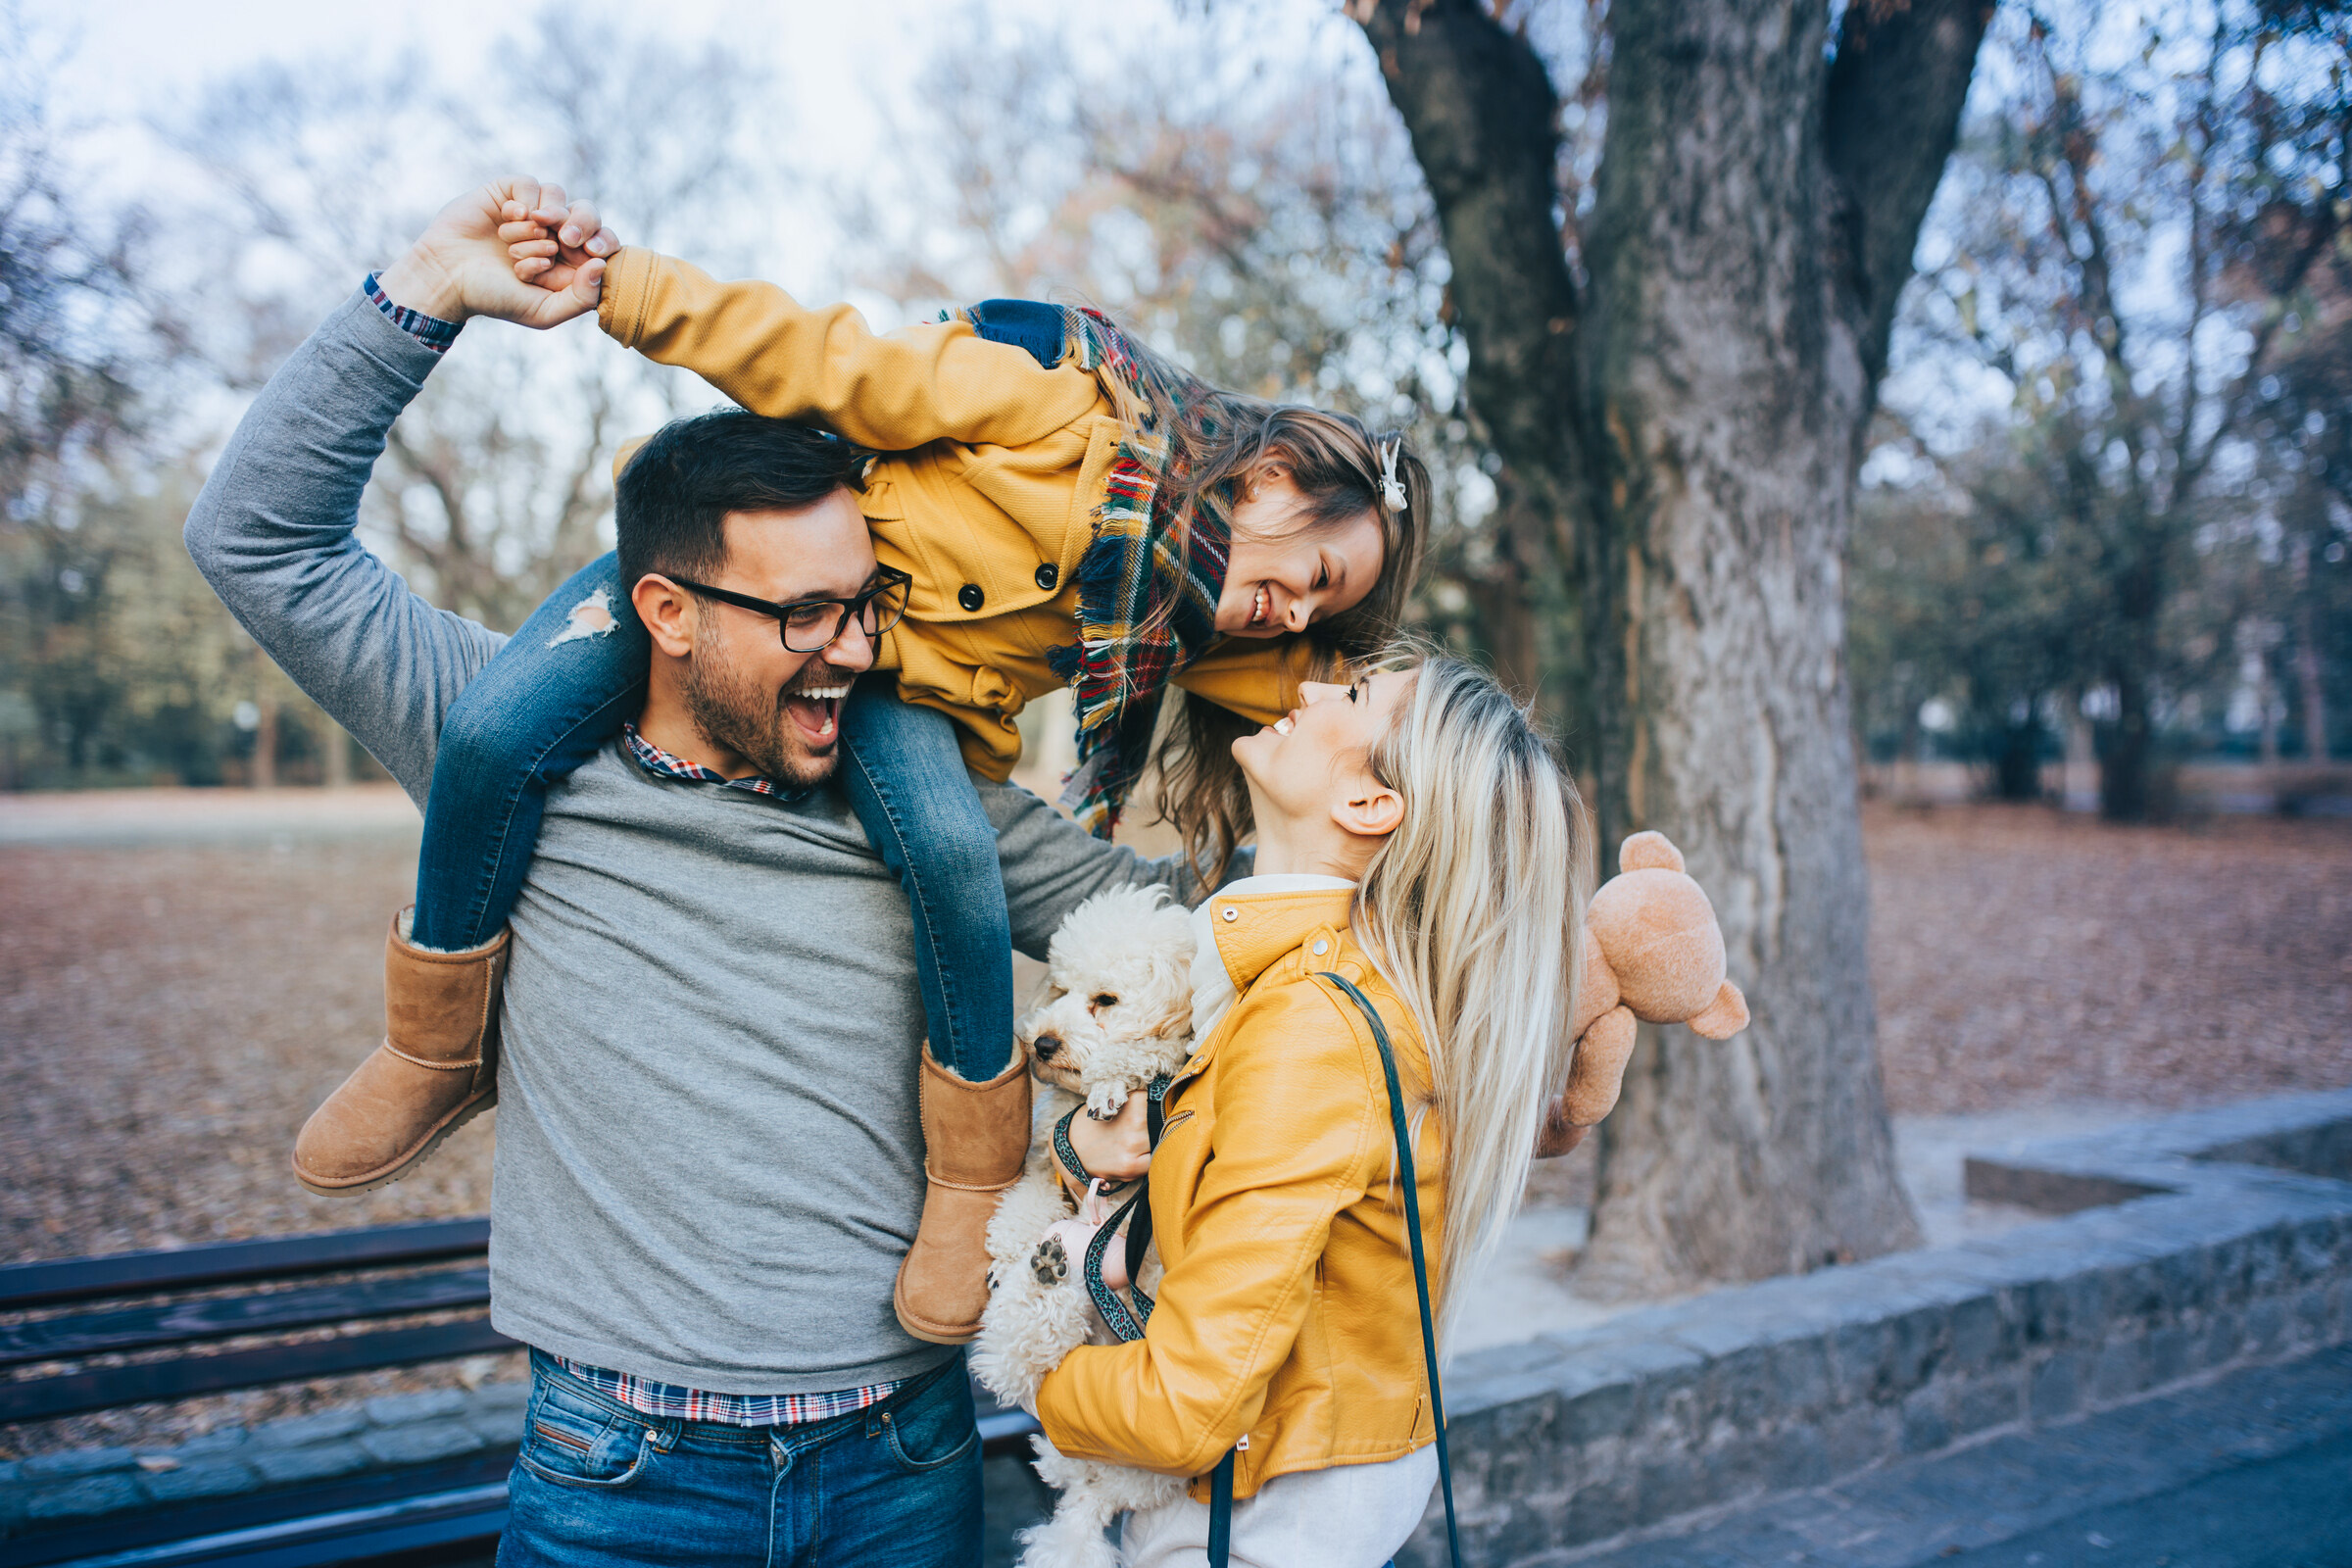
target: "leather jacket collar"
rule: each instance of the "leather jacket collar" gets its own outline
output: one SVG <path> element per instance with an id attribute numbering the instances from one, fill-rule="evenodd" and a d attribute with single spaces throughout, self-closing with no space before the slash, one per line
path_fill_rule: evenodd
<path id="1" fill-rule="evenodd" d="M 1307 944 L 1315 930 L 1346 931 L 1356 892 L 1350 887 L 1278 893 L 1214 895 L 1209 899 L 1210 927 L 1217 949 L 1237 991 L 1245 992 L 1263 972 L 1282 957 Z"/>

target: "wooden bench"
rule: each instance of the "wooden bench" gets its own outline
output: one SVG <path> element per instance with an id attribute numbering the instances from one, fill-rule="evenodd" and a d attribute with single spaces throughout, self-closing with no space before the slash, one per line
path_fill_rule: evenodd
<path id="1" fill-rule="evenodd" d="M 488 1324 L 487 1219 L 427 1222 L 0 1267 L 0 1423 L 37 1421 L 128 1405 L 519 1349 Z M 22 1533 L 0 1541 L 0 1562 L 30 1568 L 179 1568 L 200 1563 L 297 1568 L 345 1563 L 416 1564 L 486 1559 L 506 1519 L 506 1477 L 516 1448 L 511 1442 L 452 1460 L 387 1469 L 318 1484 L 293 1485 Z M 1032 1418 L 999 1409 L 977 1389 L 984 1456 L 1026 1455 Z"/>

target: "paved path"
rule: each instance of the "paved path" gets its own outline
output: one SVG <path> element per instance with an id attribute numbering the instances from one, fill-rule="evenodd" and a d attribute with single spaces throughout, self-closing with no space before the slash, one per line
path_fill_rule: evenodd
<path id="1" fill-rule="evenodd" d="M 2040 1431 L 2003 1437 L 1957 1453 L 1899 1462 L 1833 1487 L 1752 1503 L 1705 1526 L 1567 1557 L 1578 1568 L 2352 1568 L 2352 1345 L 2278 1366 L 2255 1369 Z"/>
<path id="2" fill-rule="evenodd" d="M 270 844 L 330 839 L 416 836 L 421 827 L 419 812 L 396 785 L 374 784 L 336 789 L 296 788 L 263 791 L 240 789 L 138 789 L 0 796 L 0 846 L 139 847 L 160 845 Z"/>

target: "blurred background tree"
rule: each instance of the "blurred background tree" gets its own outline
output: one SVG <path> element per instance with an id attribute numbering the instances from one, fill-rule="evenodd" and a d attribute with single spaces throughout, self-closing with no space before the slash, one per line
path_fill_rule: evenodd
<path id="1" fill-rule="evenodd" d="M 2092 732 L 2106 815 L 2140 820 L 2163 808 L 2167 761 L 2246 735 L 2261 759 L 2328 759 L 2329 692 L 2346 674 L 2340 649 L 2352 317 L 2347 172 L 2352 133 L 2352 49 L 2340 8 L 2268 5 L 2129 9 L 2068 26 L 2034 10 L 2006 13 L 1999 39 L 2008 67 L 1976 111 L 1943 191 L 1941 224 L 1903 321 L 1913 366 L 1938 369 L 1892 396 L 1908 422 L 1890 435 L 1855 554 L 1854 620 L 1878 627 L 1855 648 L 1865 733 L 1884 755 L 1909 749 L 1923 692 L 1966 712 L 1954 750 L 1989 761 L 2000 795 L 2037 795 L 2040 763 L 2074 728 Z M 1983 419 L 1984 393 L 2006 401 L 2003 416 Z M 1927 580 L 1942 585 L 1942 607 L 1922 601 Z"/>

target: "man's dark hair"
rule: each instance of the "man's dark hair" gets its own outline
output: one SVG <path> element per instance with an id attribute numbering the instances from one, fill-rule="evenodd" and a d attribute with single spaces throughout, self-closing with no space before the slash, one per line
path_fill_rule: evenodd
<path id="1" fill-rule="evenodd" d="M 839 487 L 862 490 L 864 466 L 871 454 L 819 428 L 729 408 L 671 422 L 654 434 L 623 467 L 615 486 L 617 552 L 624 593 L 649 572 L 709 582 L 720 574 L 726 561 L 723 519 L 731 512 L 800 509 L 821 500 Z"/>

